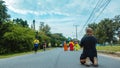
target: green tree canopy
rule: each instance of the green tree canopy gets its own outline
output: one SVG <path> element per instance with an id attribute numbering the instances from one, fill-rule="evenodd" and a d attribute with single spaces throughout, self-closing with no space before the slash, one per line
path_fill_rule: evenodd
<path id="1" fill-rule="evenodd" d="M 24 20 L 20 18 L 20 20 L 18 17 L 17 19 L 13 19 L 13 21 L 14 23 L 24 27 L 28 27 L 28 24 L 26 20 L 24 22 Z"/>
<path id="2" fill-rule="evenodd" d="M 9 20 L 7 19 L 11 16 L 9 14 L 8 16 L 7 9 L 7 8 L 5 4 L 3 3 L 6 3 L 2 0 L 0 0 L 0 23 L 1 25 L 4 21 Z"/>
<path id="3" fill-rule="evenodd" d="M 97 38 L 99 43 L 104 44 L 106 42 L 111 43 L 112 40 L 113 42 L 116 41 L 116 37 L 115 36 L 117 31 L 118 33 L 118 29 L 120 28 L 120 16 L 116 16 L 112 19 L 110 19 L 106 18 L 100 21 L 98 24 L 94 23 L 88 25 L 88 27 L 90 27 L 94 30 L 94 34 Z"/>
<path id="4" fill-rule="evenodd" d="M 17 24 L 13 24 L 12 22 L 8 22 L 8 23 L 3 24 L 0 30 L 2 30 L 2 32 L 1 36 L 2 34 L 1 38 L 3 39 L 0 41 L 0 51 L 1 55 L 3 53 L 10 53 L 19 52 L 28 51 L 32 50 L 33 46 L 33 40 L 35 39 L 35 35 L 34 31 L 29 28 L 21 27 L 21 26 Z M 5 29 L 3 30 L 1 29 Z"/>

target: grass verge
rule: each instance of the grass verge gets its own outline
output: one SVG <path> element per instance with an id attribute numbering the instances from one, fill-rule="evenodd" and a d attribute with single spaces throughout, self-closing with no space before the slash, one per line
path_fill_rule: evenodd
<path id="1" fill-rule="evenodd" d="M 120 46 L 97 46 L 97 49 L 98 53 L 103 53 L 108 55 L 120 57 Z"/>
<path id="2" fill-rule="evenodd" d="M 0 55 L 0 59 L 8 58 L 18 56 L 29 54 L 35 53 L 33 52 L 35 51 L 31 51 L 29 52 L 18 53 L 8 54 Z M 38 52 L 42 52 L 44 50 L 42 49 L 40 50 L 38 50 Z M 45 50 L 50 50 L 54 48 L 48 48 Z"/>
<path id="3" fill-rule="evenodd" d="M 105 51 L 116 52 L 120 52 L 120 46 L 97 46 L 97 50 Z"/>

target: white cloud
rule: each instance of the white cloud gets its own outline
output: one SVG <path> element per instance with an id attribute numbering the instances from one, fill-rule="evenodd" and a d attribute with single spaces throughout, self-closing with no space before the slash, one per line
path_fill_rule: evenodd
<path id="1" fill-rule="evenodd" d="M 107 14 L 112 15 L 112 16 L 116 14 L 120 14 L 120 11 L 119 0 L 117 1 L 117 0 L 113 2 L 112 0 L 111 2 L 106 9 L 104 13 Z"/>
<path id="2" fill-rule="evenodd" d="M 16 0 L 12 1 L 14 0 L 2 0 L 5 1 L 6 5 L 14 5 L 19 2 Z"/>
<path id="3" fill-rule="evenodd" d="M 42 21 L 48 23 L 52 27 L 52 31 L 55 32 L 63 32 L 66 35 L 68 35 L 72 33 L 68 30 L 72 30 L 73 33 L 74 29 L 75 28 L 70 28 L 73 24 L 77 24 L 81 26 L 79 28 L 78 30 L 80 30 L 88 18 L 91 12 L 95 6 L 98 0 L 59 0 L 61 1 L 55 0 L 3 0 L 5 1 L 8 8 L 10 10 L 18 14 L 20 14 L 26 16 L 30 13 L 31 14 L 39 21 Z M 107 18 L 112 17 L 113 17 L 118 14 L 120 14 L 119 11 L 120 11 L 120 7 L 119 5 L 120 1 L 118 0 L 111 0 L 111 2 L 107 7 L 103 13 L 102 16 L 101 14 L 98 20 L 100 20 L 107 17 Z M 98 11 L 97 13 L 96 11 L 95 16 L 99 15 Z M 55 31 L 55 29 L 54 28 L 58 29 L 59 30 Z M 61 16 L 62 17 L 57 17 L 57 16 Z M 45 18 L 40 18 L 43 17 Z M 65 28 L 60 28 L 63 27 Z M 79 31 L 77 32 L 80 33 Z"/>
<path id="4" fill-rule="evenodd" d="M 103 12 L 99 17 L 97 20 L 97 22 L 98 22 L 103 19 L 106 18 L 112 18 L 117 15 L 120 15 L 120 8 L 119 4 L 120 0 L 115 0 L 117 1 L 112 0 L 111 1 L 104 11 Z M 98 16 L 98 13 L 97 14 Z"/>

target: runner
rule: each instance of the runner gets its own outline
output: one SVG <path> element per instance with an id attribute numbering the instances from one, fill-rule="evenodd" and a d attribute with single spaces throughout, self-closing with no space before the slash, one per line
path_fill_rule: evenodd
<path id="1" fill-rule="evenodd" d="M 75 50 L 74 49 L 74 44 L 72 40 L 69 42 L 70 50 L 71 51 Z"/>
<path id="2" fill-rule="evenodd" d="M 38 49 L 39 43 L 39 41 L 40 40 L 36 39 L 34 41 L 34 50 L 36 54 Z"/>
<path id="3" fill-rule="evenodd" d="M 43 49 L 45 52 L 46 48 L 46 42 L 43 42 L 42 46 L 43 44 Z"/>
<path id="4" fill-rule="evenodd" d="M 68 49 L 68 47 L 65 40 L 64 43 L 64 51 L 67 51 Z"/>
<path id="5" fill-rule="evenodd" d="M 76 51 L 80 50 L 80 47 L 77 41 L 75 41 L 74 50 Z"/>

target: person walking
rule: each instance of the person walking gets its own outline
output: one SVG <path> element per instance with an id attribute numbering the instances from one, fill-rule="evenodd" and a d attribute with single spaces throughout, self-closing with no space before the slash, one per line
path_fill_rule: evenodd
<path id="1" fill-rule="evenodd" d="M 80 47 L 77 41 L 75 41 L 74 48 L 75 52 L 76 51 L 80 50 Z"/>
<path id="2" fill-rule="evenodd" d="M 48 45 L 49 49 L 51 47 L 51 43 L 49 41 Z"/>
<path id="3" fill-rule="evenodd" d="M 74 44 L 72 40 L 69 42 L 70 51 L 74 51 Z"/>
<path id="4" fill-rule="evenodd" d="M 39 43 L 40 43 L 38 39 L 35 39 L 34 42 L 34 50 L 36 54 L 38 49 Z"/>
<path id="5" fill-rule="evenodd" d="M 97 52 L 96 48 L 97 40 L 93 35 L 93 31 L 92 28 L 87 28 L 86 30 L 86 34 L 81 40 L 80 45 L 82 49 L 83 47 L 83 51 L 80 57 L 80 63 L 83 64 L 87 65 L 88 67 L 90 65 L 88 61 L 90 60 L 92 63 L 92 65 L 97 66 L 98 66 L 97 56 Z"/>
<path id="6" fill-rule="evenodd" d="M 43 42 L 42 46 L 43 44 L 43 49 L 45 52 L 46 48 L 46 42 Z"/>
<path id="7" fill-rule="evenodd" d="M 68 51 L 68 47 L 66 43 L 66 41 L 64 41 L 64 51 Z"/>

